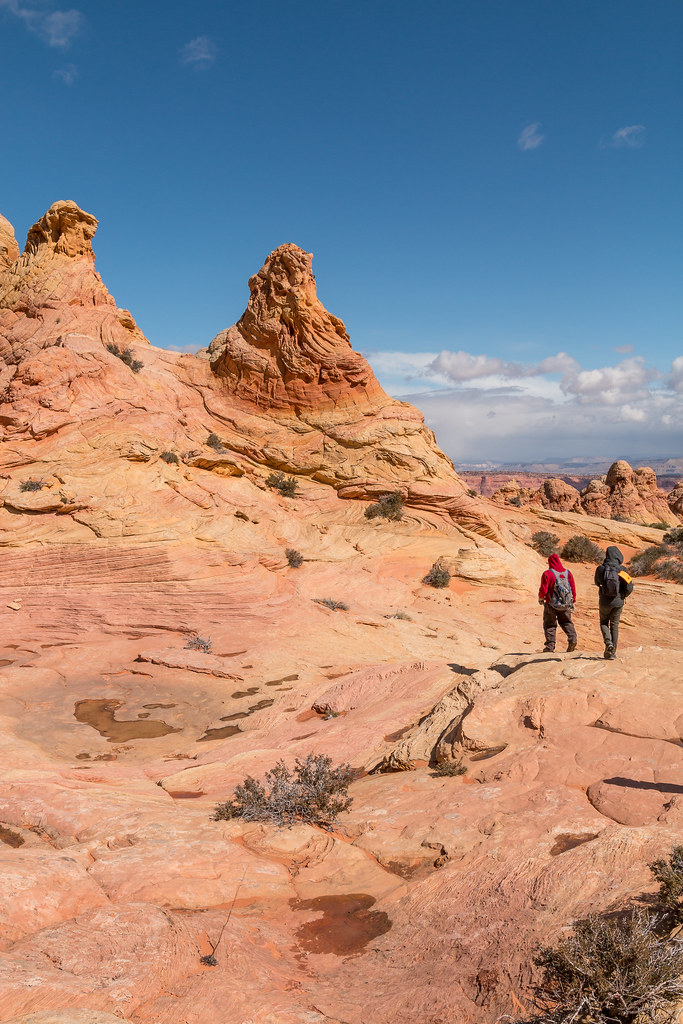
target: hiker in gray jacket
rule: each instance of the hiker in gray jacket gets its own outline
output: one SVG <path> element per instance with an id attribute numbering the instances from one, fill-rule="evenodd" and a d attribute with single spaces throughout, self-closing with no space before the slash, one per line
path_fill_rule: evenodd
<path id="1" fill-rule="evenodd" d="M 601 630 L 605 645 L 604 659 L 615 660 L 618 642 L 619 622 L 625 599 L 634 590 L 631 578 L 623 568 L 623 555 L 617 546 L 609 546 L 606 550 L 604 562 L 596 568 L 594 581 L 599 590 L 599 618 Z"/>

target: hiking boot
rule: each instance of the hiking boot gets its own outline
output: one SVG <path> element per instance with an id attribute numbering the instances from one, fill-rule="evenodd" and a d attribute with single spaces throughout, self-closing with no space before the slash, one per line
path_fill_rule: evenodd
<path id="1" fill-rule="evenodd" d="M 611 644 L 607 644 L 605 648 L 603 656 L 604 660 L 614 660 L 615 657 L 614 648 Z"/>
<path id="2" fill-rule="evenodd" d="M 541 653 L 554 653 L 554 648 L 550 648 L 546 646 L 546 647 L 543 648 Z"/>
<path id="3" fill-rule="evenodd" d="M 570 642 L 568 645 L 567 649 L 567 653 L 571 653 L 575 651 L 577 648 L 577 642 Z"/>

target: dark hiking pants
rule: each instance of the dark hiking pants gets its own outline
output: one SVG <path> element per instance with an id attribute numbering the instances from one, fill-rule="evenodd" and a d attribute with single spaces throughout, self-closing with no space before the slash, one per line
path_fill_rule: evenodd
<path id="1" fill-rule="evenodd" d="M 572 621 L 572 612 L 568 610 L 555 609 L 546 603 L 543 609 L 543 626 L 545 637 L 545 649 L 549 651 L 554 651 L 556 642 L 556 632 L 558 624 L 567 636 L 569 644 L 575 644 L 577 641 L 577 635 L 576 630 Z"/>
<path id="2" fill-rule="evenodd" d="M 599 604 L 599 618 L 602 635 L 606 647 L 612 646 L 615 653 L 617 649 L 619 629 L 619 621 L 623 608 L 623 604 L 617 607 L 603 606 Z"/>

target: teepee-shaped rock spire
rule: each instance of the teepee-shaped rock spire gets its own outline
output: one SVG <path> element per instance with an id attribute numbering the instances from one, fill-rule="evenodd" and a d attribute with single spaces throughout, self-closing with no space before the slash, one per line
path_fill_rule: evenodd
<path id="1" fill-rule="evenodd" d="M 0 270 L 7 267 L 17 259 L 19 255 L 19 249 L 17 244 L 13 227 L 6 218 L 0 215 Z"/>

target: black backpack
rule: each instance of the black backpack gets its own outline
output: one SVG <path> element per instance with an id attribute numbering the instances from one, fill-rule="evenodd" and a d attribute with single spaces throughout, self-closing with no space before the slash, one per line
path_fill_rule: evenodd
<path id="1" fill-rule="evenodd" d="M 566 570 L 560 573 L 553 569 L 552 571 L 555 577 L 552 593 L 551 592 L 549 603 L 552 608 L 556 610 L 572 610 L 574 606 L 573 597 L 568 578 L 568 571 Z"/>
<path id="2" fill-rule="evenodd" d="M 603 565 L 602 581 L 599 588 L 601 596 L 611 600 L 619 595 L 619 567 L 609 563 Z"/>

